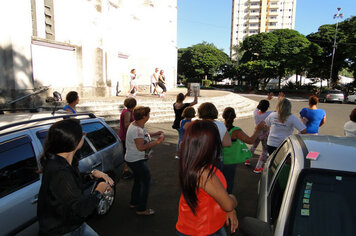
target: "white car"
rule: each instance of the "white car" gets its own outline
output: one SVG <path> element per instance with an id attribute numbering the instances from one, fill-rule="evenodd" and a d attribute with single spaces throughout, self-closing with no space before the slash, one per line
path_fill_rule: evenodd
<path id="1" fill-rule="evenodd" d="M 257 211 L 257 218 L 245 217 L 240 223 L 240 228 L 247 236 L 294 236 L 345 235 L 350 236 L 355 235 L 356 229 L 356 200 L 356 138 L 315 135 L 291 135 L 280 146 L 268 159 L 264 167 L 259 186 L 259 199 Z"/>
<path id="2" fill-rule="evenodd" d="M 349 103 L 355 103 L 356 105 L 356 93 L 355 93 L 353 94 L 352 94 L 348 96 L 347 95 L 346 102 Z"/>

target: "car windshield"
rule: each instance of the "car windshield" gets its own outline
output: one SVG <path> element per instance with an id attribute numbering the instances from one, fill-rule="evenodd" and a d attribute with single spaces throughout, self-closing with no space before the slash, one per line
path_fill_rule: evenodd
<path id="1" fill-rule="evenodd" d="M 304 170 L 300 175 L 297 186 L 286 232 L 289 232 L 285 235 L 301 235 L 305 236 L 310 235 L 355 235 L 356 225 L 356 174 L 354 173 L 319 170 Z"/>

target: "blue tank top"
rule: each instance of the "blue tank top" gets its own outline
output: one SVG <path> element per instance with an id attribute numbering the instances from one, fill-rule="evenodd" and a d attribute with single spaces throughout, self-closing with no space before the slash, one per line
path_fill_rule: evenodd
<path id="1" fill-rule="evenodd" d="M 73 108 L 67 105 L 66 104 L 63 108 L 63 110 L 64 110 L 70 109 L 74 115 L 76 112 Z"/>
<path id="2" fill-rule="evenodd" d="M 181 142 L 183 138 L 185 130 L 183 128 L 185 123 L 190 122 L 192 121 L 190 120 L 183 119 L 181 122 L 181 125 L 179 130 L 180 134 L 180 137 L 179 142 Z"/>

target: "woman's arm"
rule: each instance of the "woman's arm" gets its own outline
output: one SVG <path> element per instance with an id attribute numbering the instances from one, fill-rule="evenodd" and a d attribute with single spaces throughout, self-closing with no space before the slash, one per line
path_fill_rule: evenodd
<path id="1" fill-rule="evenodd" d="M 233 211 L 235 207 L 236 209 L 237 203 L 237 202 L 236 198 L 232 195 L 227 193 L 227 192 L 218 178 L 215 174 L 212 174 L 208 179 L 208 176 L 209 170 L 204 170 L 200 181 L 200 188 L 204 189 L 212 198 L 214 198 L 224 211 L 228 212 Z"/>
<path id="2" fill-rule="evenodd" d="M 130 123 L 131 118 L 130 120 L 131 116 L 131 112 L 129 111 L 127 112 L 125 112 L 124 115 L 124 127 L 127 129 L 129 126 L 131 122 Z"/>
<path id="3" fill-rule="evenodd" d="M 320 125 L 319 126 L 319 127 L 323 125 L 324 123 L 325 125 L 326 119 L 326 114 L 321 121 Z"/>
<path id="4" fill-rule="evenodd" d="M 157 140 L 146 143 L 144 143 L 144 139 L 142 138 L 138 138 L 134 139 L 136 146 L 136 148 L 140 151 L 144 151 L 148 149 L 150 149 L 159 144 L 164 140 L 164 136 L 162 133 L 158 138 Z"/>
<path id="5" fill-rule="evenodd" d="M 162 131 L 156 131 L 158 132 L 150 133 L 149 133 L 151 137 L 156 136 L 158 136 L 165 133 Z"/>
<path id="6" fill-rule="evenodd" d="M 194 93 L 194 101 L 190 103 L 191 104 L 188 106 L 193 106 L 197 104 L 198 102 L 198 98 L 196 93 Z"/>
<path id="7" fill-rule="evenodd" d="M 259 131 L 262 131 L 260 130 L 265 129 L 265 123 L 263 122 L 261 122 L 257 125 L 256 126 L 253 134 L 251 137 L 247 135 L 244 131 L 240 129 L 241 130 L 236 130 L 232 132 L 232 139 L 239 139 L 245 143 L 249 144 L 253 144 L 257 137 L 258 137 Z"/>
<path id="8" fill-rule="evenodd" d="M 222 140 L 222 146 L 225 147 L 230 147 L 231 145 L 231 138 L 228 132 L 226 130 L 226 132 Z"/>

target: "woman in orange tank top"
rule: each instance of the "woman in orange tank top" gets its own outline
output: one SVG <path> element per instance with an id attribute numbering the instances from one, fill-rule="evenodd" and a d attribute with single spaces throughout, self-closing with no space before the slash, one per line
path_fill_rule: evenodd
<path id="1" fill-rule="evenodd" d="M 179 207 L 179 214 L 176 226 L 178 235 L 190 235 L 197 236 L 210 235 L 223 236 L 227 235 L 224 224 L 231 225 L 231 232 L 235 232 L 238 226 L 238 222 L 235 210 L 237 203 L 235 196 L 226 192 L 226 181 L 221 171 L 217 168 L 220 164 L 221 141 L 217 127 L 212 121 L 204 120 L 196 120 L 190 124 L 186 131 L 181 144 L 179 166 L 179 180 L 182 193 L 180 198 Z"/>

